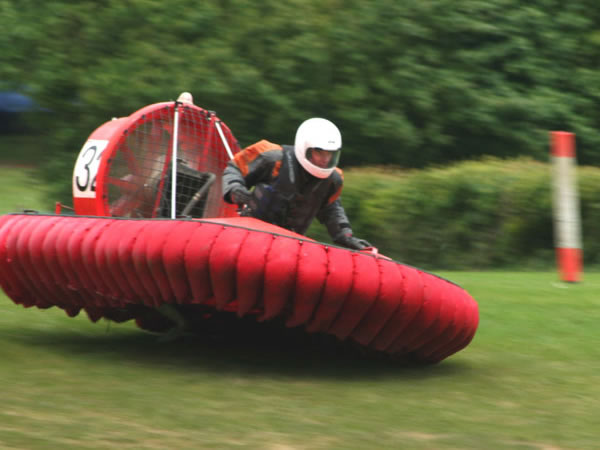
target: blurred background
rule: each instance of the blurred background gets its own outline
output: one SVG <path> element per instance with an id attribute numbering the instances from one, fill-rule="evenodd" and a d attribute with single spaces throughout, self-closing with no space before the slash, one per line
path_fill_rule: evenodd
<path id="1" fill-rule="evenodd" d="M 296 128 L 306 117 L 321 116 L 332 120 L 342 131 L 344 146 L 341 165 L 347 175 L 344 201 L 357 235 L 367 238 L 394 257 L 427 267 L 494 267 L 513 264 L 549 265 L 553 263 L 548 141 L 549 130 L 564 130 L 576 133 L 578 164 L 587 166 L 581 186 L 586 264 L 600 263 L 599 232 L 594 225 L 600 218 L 600 179 L 594 167 L 600 163 L 600 3 L 589 0 L 567 3 L 551 0 L 535 0 L 524 5 L 516 0 L 433 0 L 428 2 L 331 0 L 195 1 L 53 1 L 11 0 L 0 2 L 0 163 L 34 165 L 50 201 L 70 202 L 70 180 L 76 155 L 91 132 L 110 118 L 128 115 L 147 104 L 176 99 L 180 92 L 191 91 L 197 105 L 217 112 L 243 147 L 263 138 L 283 144 L 292 143 Z M 326 241 L 327 235 L 317 225 L 310 234 Z"/>
<path id="2" fill-rule="evenodd" d="M 199 337 L 161 343 L 132 324 L 89 323 L 83 314 L 71 319 L 59 309 L 18 308 L 0 291 L 0 353 L 1 367 L 0 448 L 126 448 L 353 449 L 388 448 L 433 449 L 597 449 L 600 388 L 600 275 L 600 2 L 596 0 L 201 0 L 0 0 L 0 214 L 27 208 L 53 212 L 55 200 L 71 205 L 71 178 L 78 153 L 93 130 L 112 118 L 126 116 L 148 104 L 174 100 L 184 91 L 192 92 L 196 105 L 216 111 L 243 147 L 261 139 L 291 145 L 297 126 L 308 117 L 323 116 L 337 124 L 343 134 L 344 204 L 356 235 L 373 243 L 382 253 L 408 265 L 431 270 L 463 286 L 480 304 L 481 326 L 472 345 L 443 364 L 422 368 L 405 368 L 322 345 L 317 335 L 272 334 L 208 325 Z M 552 214 L 552 169 L 549 160 L 549 131 L 562 129 L 576 134 L 579 186 L 586 282 L 556 284 Z M 317 222 L 308 234 L 324 242 L 330 238 Z"/>

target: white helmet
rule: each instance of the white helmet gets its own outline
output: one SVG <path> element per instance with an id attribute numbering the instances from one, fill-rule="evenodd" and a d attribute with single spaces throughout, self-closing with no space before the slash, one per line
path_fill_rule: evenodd
<path id="1" fill-rule="evenodd" d="M 297 159 L 304 169 L 312 175 L 319 178 L 327 178 L 334 170 L 337 165 L 341 151 L 342 142 L 340 132 L 336 126 L 328 120 L 321 118 L 312 118 L 303 122 L 299 127 L 296 133 L 294 150 Z"/>

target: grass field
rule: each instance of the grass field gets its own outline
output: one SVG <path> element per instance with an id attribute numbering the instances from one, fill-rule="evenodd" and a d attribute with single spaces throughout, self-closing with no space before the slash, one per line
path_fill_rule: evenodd
<path id="1" fill-rule="evenodd" d="M 600 360 L 598 324 L 600 317 L 600 275 L 591 273 L 581 284 L 564 285 L 555 281 L 554 273 L 477 273 L 455 272 L 442 275 L 463 285 L 480 302 L 481 326 L 471 346 L 436 366 L 412 367 L 351 355 L 335 355 L 316 346 L 310 339 L 300 343 L 275 334 L 270 339 L 186 338 L 178 342 L 160 343 L 155 336 L 127 324 L 92 323 L 82 316 L 71 319 L 59 310 L 26 310 L 0 296 L 0 378 L 3 388 L 0 416 L 0 446 L 10 448 L 413 448 L 417 449 L 464 448 L 598 449 L 598 418 L 600 414 Z"/>
<path id="2" fill-rule="evenodd" d="M 464 350 L 435 366 L 415 367 L 363 357 L 351 352 L 337 354 L 308 338 L 299 341 L 281 333 L 257 337 L 227 331 L 166 343 L 130 324 L 91 323 L 83 315 L 70 319 L 60 310 L 23 309 L 0 293 L 0 448 L 132 448 L 367 449 L 378 448 L 435 449 L 598 449 L 600 406 L 600 273 L 588 273 L 580 284 L 560 284 L 554 272 L 444 272 L 438 274 L 463 286 L 480 304 L 480 327 L 473 342 Z M 31 189 L 25 169 L 0 169 L 0 212 L 13 211 L 17 205 L 48 210 L 38 196 L 42 188 Z"/>

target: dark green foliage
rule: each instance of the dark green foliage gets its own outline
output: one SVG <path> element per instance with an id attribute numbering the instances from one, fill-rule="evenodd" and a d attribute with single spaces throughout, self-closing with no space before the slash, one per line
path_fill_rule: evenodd
<path id="1" fill-rule="evenodd" d="M 0 77 L 5 86 L 26 87 L 43 107 L 53 110 L 52 120 L 39 123 L 46 136 L 52 161 L 46 168 L 46 176 L 68 200 L 68 181 L 77 152 L 93 129 L 112 117 L 127 115 L 147 104 L 174 99 L 183 91 L 193 92 L 197 104 L 217 112 L 244 146 L 262 138 L 289 144 L 300 121 L 312 116 L 325 116 L 338 124 L 344 136 L 344 163 L 347 167 L 366 164 L 393 164 L 405 167 L 422 167 L 491 155 L 501 157 L 527 155 L 541 161 L 547 157 L 548 130 L 561 129 L 576 132 L 579 158 L 583 164 L 600 164 L 600 30 L 600 3 L 589 0 L 567 3 L 551 0 L 536 0 L 525 4 L 516 0 L 437 0 L 424 2 L 333 0 L 249 1 L 239 0 L 194 2 L 189 0 L 65 1 L 0 0 Z"/>
<path id="2" fill-rule="evenodd" d="M 419 267 L 441 269 L 476 269 L 519 266 L 542 268 L 552 266 L 554 261 L 551 166 L 528 158 L 509 160 L 490 159 L 460 163 L 449 167 L 415 171 L 383 169 L 358 169 L 347 171 L 343 199 L 343 203 L 351 219 L 355 234 L 370 241 L 384 253 L 393 258 Z M 582 167 L 578 172 L 583 228 L 585 264 L 598 264 L 600 260 L 600 230 L 597 225 L 600 220 L 600 168 Z M 310 231 L 310 235 L 322 240 L 328 240 L 321 227 L 315 226 Z"/>

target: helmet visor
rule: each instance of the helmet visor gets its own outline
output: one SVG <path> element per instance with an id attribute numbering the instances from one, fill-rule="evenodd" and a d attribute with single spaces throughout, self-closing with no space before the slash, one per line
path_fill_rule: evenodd
<path id="1" fill-rule="evenodd" d="M 326 169 L 330 169 L 336 167 L 338 163 L 341 151 L 341 149 L 333 150 L 325 150 L 320 148 L 312 147 L 306 150 L 306 159 L 312 164 L 319 168 Z"/>

